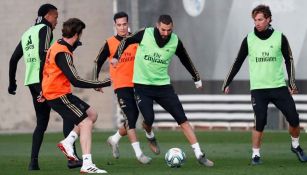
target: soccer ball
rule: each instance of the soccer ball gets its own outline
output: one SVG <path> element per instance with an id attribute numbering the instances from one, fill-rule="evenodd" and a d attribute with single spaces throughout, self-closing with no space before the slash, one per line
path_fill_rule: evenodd
<path id="1" fill-rule="evenodd" d="M 166 163 L 168 166 L 173 168 L 175 167 L 177 168 L 181 167 L 184 163 L 186 159 L 185 153 L 179 148 L 173 148 L 169 149 L 165 155 L 165 159 Z"/>

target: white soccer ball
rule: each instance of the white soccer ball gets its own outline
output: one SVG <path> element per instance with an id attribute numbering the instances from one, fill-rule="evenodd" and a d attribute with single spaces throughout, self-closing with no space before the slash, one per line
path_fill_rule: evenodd
<path id="1" fill-rule="evenodd" d="M 179 148 L 173 148 L 169 149 L 165 155 L 165 159 L 166 163 L 168 166 L 173 168 L 175 167 L 177 168 L 181 167 L 184 163 L 186 159 L 185 153 Z"/>

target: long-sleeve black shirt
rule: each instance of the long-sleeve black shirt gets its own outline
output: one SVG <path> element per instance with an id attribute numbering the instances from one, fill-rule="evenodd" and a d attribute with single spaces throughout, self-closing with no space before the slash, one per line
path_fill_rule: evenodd
<path id="1" fill-rule="evenodd" d="M 200 79 L 199 73 L 198 72 L 192 62 L 187 52 L 180 39 L 179 39 L 175 54 L 178 56 L 181 62 L 184 66 L 189 72 L 192 76 L 194 81 L 199 81 Z M 145 32 L 145 29 L 141 29 L 141 30 L 130 36 L 124 39 L 123 39 L 114 56 L 114 58 L 120 58 L 120 57 L 123 52 L 130 44 L 137 43 L 141 43 L 142 40 Z M 163 39 L 159 33 L 158 29 L 155 26 L 154 30 L 154 34 L 155 40 L 157 44 L 160 48 L 164 47 L 168 42 L 170 39 L 171 34 L 167 39 Z"/>
<path id="2" fill-rule="evenodd" d="M 35 25 L 44 24 L 47 26 L 42 27 L 39 32 L 39 46 L 40 74 L 40 82 L 41 82 L 43 66 L 45 62 L 46 53 L 50 46 L 50 42 L 53 40 L 52 26 L 48 21 L 43 18 L 41 19 L 43 20 L 37 21 Z M 16 81 L 16 77 L 17 65 L 19 61 L 23 55 L 23 51 L 21 41 L 20 41 L 13 53 L 10 60 L 9 69 L 9 79 L 10 83 L 15 83 Z"/>
<path id="3" fill-rule="evenodd" d="M 285 35 L 282 34 L 281 49 L 282 54 L 284 58 L 285 63 L 288 76 L 289 86 L 292 89 L 296 89 L 295 80 L 295 74 L 293 58 L 291 49 L 287 39 Z M 233 79 L 240 69 L 242 65 L 248 54 L 248 48 L 247 35 L 242 42 L 241 46 L 236 59 L 235 60 L 232 66 L 228 75 L 224 81 L 222 89 L 224 91 L 227 86 L 231 83 Z M 254 28 L 255 35 L 261 39 L 263 40 L 267 39 L 273 34 L 274 30 L 270 25 L 265 31 L 261 32 L 260 32 L 256 30 L 258 29 Z"/>
<path id="4" fill-rule="evenodd" d="M 69 80 L 73 86 L 81 88 L 99 88 L 106 87 L 111 85 L 111 81 L 110 79 L 106 79 L 102 81 L 98 81 L 88 80 L 82 79 L 78 74 L 73 63 L 73 59 L 71 55 L 67 53 L 63 52 L 61 52 L 57 54 L 55 58 L 56 65 L 61 69 L 64 74 Z M 73 52 L 75 48 L 63 40 L 62 39 L 57 41 L 59 43 L 66 46 L 69 50 L 71 52 Z"/>
<path id="5" fill-rule="evenodd" d="M 99 73 L 101 70 L 103 64 L 104 64 L 108 57 L 112 56 L 111 55 L 109 47 L 108 42 L 106 41 L 102 48 L 101 48 L 97 57 L 95 61 L 94 76 L 95 76 L 94 79 L 98 79 L 99 77 Z M 117 35 L 115 37 L 118 41 L 122 41 L 124 38 L 124 37 Z"/>

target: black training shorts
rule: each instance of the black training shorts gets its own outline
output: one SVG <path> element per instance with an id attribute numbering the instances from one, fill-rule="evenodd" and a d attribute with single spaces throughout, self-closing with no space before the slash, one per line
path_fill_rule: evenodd
<path id="1" fill-rule="evenodd" d="M 71 94 L 67 94 L 53 100 L 49 100 L 47 101 L 51 108 L 61 115 L 62 118 L 66 120 L 70 120 L 75 124 L 77 125 L 88 116 L 87 115 L 86 111 L 90 106 L 79 98 L 78 97 Z"/>
<path id="2" fill-rule="evenodd" d="M 135 91 L 136 101 L 139 108 L 144 118 L 144 123 L 150 126 L 152 126 L 154 119 L 153 100 L 157 103 L 162 107 L 168 112 L 169 112 L 179 125 L 187 121 L 187 117 L 185 115 L 181 102 L 180 102 L 178 97 L 175 93 L 173 87 L 170 85 L 157 86 L 149 85 L 145 85 L 135 84 Z"/>
<path id="3" fill-rule="evenodd" d="M 254 110 L 256 123 L 255 124 L 255 129 L 260 132 L 264 130 L 264 128 L 267 123 L 267 115 L 268 105 L 270 102 L 274 104 L 283 114 L 288 122 L 290 126 L 295 127 L 299 126 L 299 116 L 296 109 L 295 103 L 287 87 L 278 87 L 280 88 L 262 89 L 252 90 L 251 93 L 251 98 L 253 109 Z"/>
<path id="4" fill-rule="evenodd" d="M 135 129 L 139 113 L 137 105 L 135 101 L 134 92 L 134 91 L 133 87 L 126 87 L 124 88 L 119 88 L 115 90 L 116 96 L 117 94 L 118 103 L 124 116 L 124 117 L 128 122 L 129 129 Z"/>

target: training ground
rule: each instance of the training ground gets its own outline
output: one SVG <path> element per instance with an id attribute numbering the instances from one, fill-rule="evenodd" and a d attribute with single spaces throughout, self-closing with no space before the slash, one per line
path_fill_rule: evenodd
<path id="1" fill-rule="evenodd" d="M 210 168 L 204 167 L 198 164 L 190 146 L 184 137 L 182 132 L 176 131 L 156 131 L 156 135 L 160 145 L 161 151 L 161 155 L 154 155 L 150 150 L 145 139 L 144 133 L 140 131 L 138 133 L 144 153 L 154 158 L 150 165 L 143 165 L 138 162 L 134 155 L 133 150 L 125 136 L 120 142 L 120 159 L 114 159 L 108 146 L 105 141 L 112 132 L 103 132 L 95 131 L 93 137 L 92 153 L 94 162 L 98 167 L 106 169 L 110 174 L 119 175 L 201 175 L 199 174 L 209 175 L 302 175 L 307 173 L 307 163 L 300 163 L 295 155 L 290 150 L 290 139 L 287 132 L 265 132 L 261 153 L 263 164 L 259 166 L 250 166 L 251 150 L 251 133 L 247 131 L 237 132 L 207 131 L 200 131 L 196 132 L 199 142 L 209 159 L 215 161 L 215 166 Z M 30 154 L 31 144 L 31 134 L 4 134 L 0 135 L 0 155 L 1 175 L 22 175 L 26 174 L 45 175 L 62 175 L 79 174 L 79 169 L 69 170 L 66 166 L 66 160 L 64 156 L 56 147 L 56 143 L 62 139 L 62 133 L 46 133 L 40 155 L 40 171 L 30 172 L 27 169 Z M 164 161 L 164 154 L 170 147 L 178 147 L 183 149 L 187 156 L 187 162 L 180 168 L 168 168 Z M 306 133 L 301 133 L 301 147 L 307 149 L 307 140 Z M 80 146 L 78 142 L 78 152 L 80 155 Z"/>

